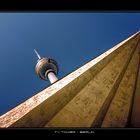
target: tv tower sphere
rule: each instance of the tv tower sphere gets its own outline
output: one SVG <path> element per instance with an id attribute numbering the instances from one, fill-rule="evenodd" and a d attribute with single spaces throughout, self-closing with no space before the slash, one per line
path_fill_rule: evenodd
<path id="1" fill-rule="evenodd" d="M 58 65 L 56 61 L 54 59 L 41 57 L 40 56 L 36 50 L 34 49 L 35 52 L 38 58 L 36 66 L 36 72 L 39 77 L 44 80 L 48 80 L 52 83 L 56 82 L 58 79 L 56 76 L 58 73 Z"/>

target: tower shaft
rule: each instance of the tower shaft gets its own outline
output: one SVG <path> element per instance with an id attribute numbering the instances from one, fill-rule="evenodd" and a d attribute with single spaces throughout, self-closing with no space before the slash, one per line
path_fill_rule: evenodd
<path id="1" fill-rule="evenodd" d="M 54 73 L 55 72 L 49 72 L 47 76 L 50 82 L 53 83 L 57 81 L 58 79 Z"/>

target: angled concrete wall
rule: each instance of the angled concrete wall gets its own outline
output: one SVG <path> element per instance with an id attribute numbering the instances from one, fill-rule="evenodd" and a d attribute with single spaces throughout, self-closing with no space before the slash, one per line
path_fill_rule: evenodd
<path id="1" fill-rule="evenodd" d="M 135 117 L 140 111 L 138 107 L 139 103 L 138 99 L 140 98 L 139 91 L 139 53 L 139 46 L 140 32 L 138 32 L 132 36 L 104 53 L 96 58 L 92 60 L 78 69 L 57 82 L 45 89 L 41 91 L 23 103 L 1 116 L 0 117 L 0 127 L 126 127 L 131 126 L 136 127 L 136 122 L 140 122 L 140 117 Z"/>

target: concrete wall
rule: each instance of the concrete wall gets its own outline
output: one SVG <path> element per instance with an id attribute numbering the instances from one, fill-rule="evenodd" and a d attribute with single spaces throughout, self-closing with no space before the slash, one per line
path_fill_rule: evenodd
<path id="1" fill-rule="evenodd" d="M 48 127 L 100 127 L 102 121 L 104 117 L 112 99 L 116 93 L 116 91 L 121 81 L 134 52 L 136 47 L 131 45 L 126 47 L 116 56 L 97 74 L 92 78 L 88 84 L 84 86 L 76 96 L 60 111 L 44 126 Z M 136 52 L 137 54 L 137 49 Z"/>

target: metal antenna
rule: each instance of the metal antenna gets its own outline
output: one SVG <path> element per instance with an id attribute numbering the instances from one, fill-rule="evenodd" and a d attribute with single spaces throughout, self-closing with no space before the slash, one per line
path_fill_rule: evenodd
<path id="1" fill-rule="evenodd" d="M 41 58 L 38 52 L 34 49 L 35 52 L 38 58 L 38 59 L 42 59 Z"/>

